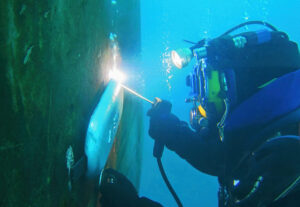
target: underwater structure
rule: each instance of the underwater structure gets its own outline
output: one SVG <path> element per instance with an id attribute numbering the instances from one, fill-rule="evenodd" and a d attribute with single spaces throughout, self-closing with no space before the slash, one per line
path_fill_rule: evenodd
<path id="1" fill-rule="evenodd" d="M 140 12 L 138 0 L 120 1 L 97 0 L 87 1 L 21 1 L 5 0 L 0 2 L 0 10 L 1 14 L 0 23 L 0 61 L 1 65 L 0 82 L 0 118 L 1 122 L 0 137 L 0 206 L 93 206 L 93 198 L 94 186 L 90 186 L 84 177 L 73 183 L 71 192 L 68 186 L 69 179 L 66 164 L 66 151 L 70 145 L 73 149 L 75 163 L 85 152 L 85 139 L 90 118 L 102 95 L 109 81 L 108 73 L 114 62 L 118 64 L 135 65 L 139 63 L 140 45 Z M 117 169 L 128 177 L 137 188 L 139 186 L 142 136 L 142 123 L 137 111 L 142 110 L 141 103 L 125 92 L 121 92 L 125 95 L 122 99 L 122 116 L 117 118 L 119 123 L 115 133 L 113 146 L 108 159 L 107 166 Z M 112 35 L 117 43 L 117 58 L 113 58 L 114 54 L 112 48 Z"/>

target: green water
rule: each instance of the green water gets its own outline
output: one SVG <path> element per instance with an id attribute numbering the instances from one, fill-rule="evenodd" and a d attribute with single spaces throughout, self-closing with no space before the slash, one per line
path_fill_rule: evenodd
<path id="1" fill-rule="evenodd" d="M 1 96 L 0 113 L 1 126 L 0 133 L 0 206 L 86 206 L 89 199 L 88 191 L 84 193 L 80 185 L 76 186 L 72 193 L 68 192 L 67 184 L 68 180 L 65 162 L 65 153 L 68 146 L 73 146 L 76 160 L 83 154 L 84 139 L 86 127 L 90 114 L 106 83 L 103 75 L 107 72 L 103 65 L 106 49 L 109 43 L 109 33 L 113 31 L 119 35 L 120 50 L 129 57 L 136 56 L 140 48 L 139 35 L 139 1 L 133 0 L 118 5 L 118 13 L 114 12 L 110 1 L 87 0 L 73 1 L 66 0 L 42 1 L 23 1 L 5 0 L 0 2 L 0 36 L 0 63 L 1 67 L 0 80 L 0 92 Z"/>

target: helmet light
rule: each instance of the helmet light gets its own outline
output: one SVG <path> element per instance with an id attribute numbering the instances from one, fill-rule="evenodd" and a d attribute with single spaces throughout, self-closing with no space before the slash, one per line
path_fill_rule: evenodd
<path id="1" fill-rule="evenodd" d="M 193 56 L 191 49 L 187 48 L 183 48 L 175 50 L 174 49 L 171 53 L 171 56 L 173 64 L 179 69 L 180 69 L 186 66 L 191 60 Z"/>

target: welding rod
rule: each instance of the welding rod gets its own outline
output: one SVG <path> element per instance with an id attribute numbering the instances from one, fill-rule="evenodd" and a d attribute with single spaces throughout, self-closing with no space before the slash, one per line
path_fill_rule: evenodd
<path id="1" fill-rule="evenodd" d="M 133 90 L 120 83 L 119 83 L 121 87 L 122 87 L 131 93 L 144 100 L 152 104 L 155 104 L 153 102 L 139 94 Z"/>

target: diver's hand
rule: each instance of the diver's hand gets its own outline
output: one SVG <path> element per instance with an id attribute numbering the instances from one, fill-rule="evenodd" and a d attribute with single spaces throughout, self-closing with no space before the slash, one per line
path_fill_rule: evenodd
<path id="1" fill-rule="evenodd" d="M 240 182 L 234 189 L 233 194 L 237 199 L 237 207 L 260 206 L 268 206 L 275 201 L 280 199 L 280 194 L 284 195 L 285 190 L 291 187 L 292 190 L 293 184 L 300 175 L 300 140 L 296 138 L 275 138 L 265 143 L 254 153 L 252 157 L 240 172 L 239 178 Z"/>
<path id="2" fill-rule="evenodd" d="M 159 116 L 163 114 L 169 114 L 171 113 L 172 105 L 169 101 L 163 100 L 160 99 L 156 97 L 153 102 L 152 108 L 149 111 L 148 109 L 147 115 L 151 117 Z"/>
<path id="3" fill-rule="evenodd" d="M 174 134 L 176 134 L 176 130 L 178 126 L 180 123 L 180 121 L 175 115 L 171 114 L 171 109 L 172 105 L 170 102 L 156 98 L 155 99 L 151 109 L 147 112 L 147 114 L 150 118 L 149 134 L 154 140 L 158 141 L 163 144 L 167 144 L 172 141 Z"/>
<path id="4" fill-rule="evenodd" d="M 98 198 L 99 198 L 97 206 L 102 207 L 163 207 L 159 204 L 145 197 L 139 198 L 136 190 L 132 183 L 123 175 L 115 170 L 111 169 L 106 169 L 102 171 L 99 189 L 100 194 Z"/>
<path id="5" fill-rule="evenodd" d="M 99 189 L 100 193 L 101 193 L 99 201 L 101 207 L 125 207 L 123 206 L 133 207 L 137 206 L 138 200 L 138 195 L 136 190 L 132 183 L 123 175 L 120 173 L 112 169 L 106 169 L 102 172 L 101 177 Z"/>

